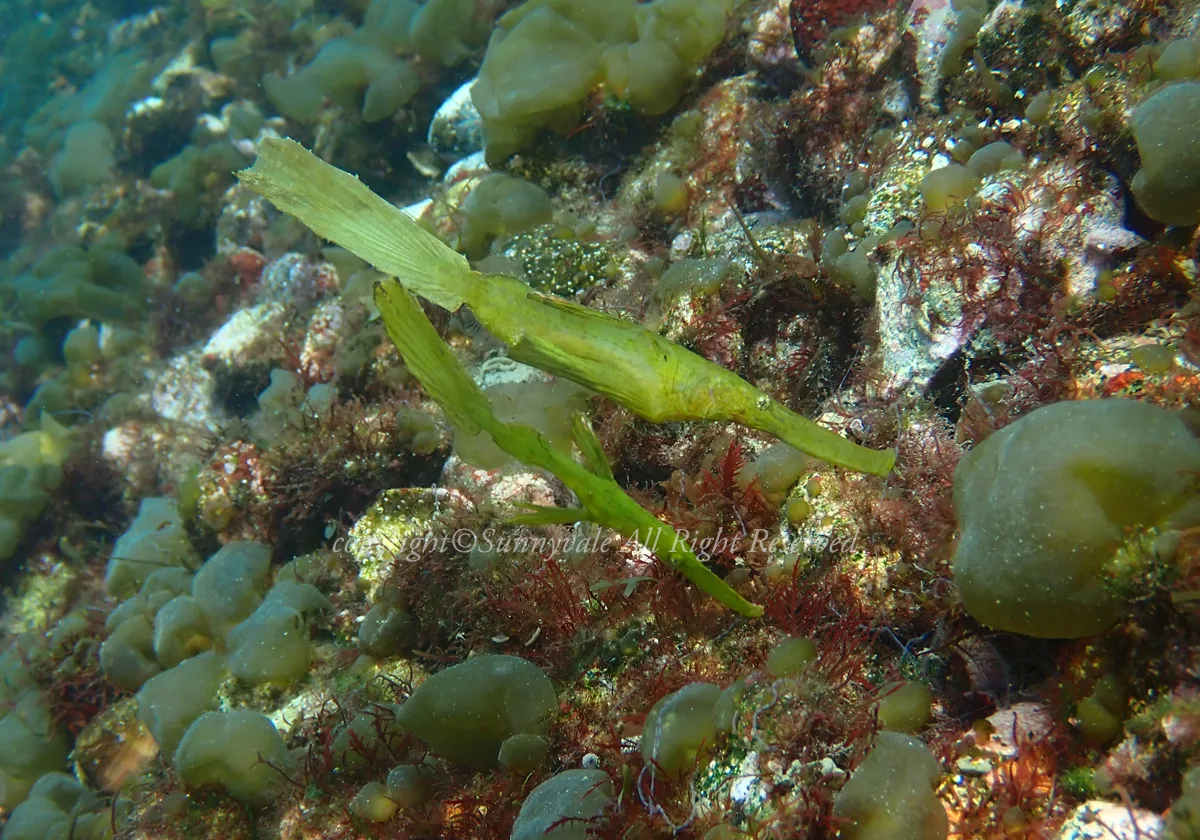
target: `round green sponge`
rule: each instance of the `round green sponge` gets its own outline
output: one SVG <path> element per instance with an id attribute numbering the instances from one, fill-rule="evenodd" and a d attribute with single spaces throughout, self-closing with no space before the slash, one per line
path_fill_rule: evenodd
<path id="1" fill-rule="evenodd" d="M 1039 408 L 984 440 L 961 459 L 954 477 L 954 497 L 961 533 L 953 562 L 953 574 L 963 605 L 975 619 L 994 628 L 1044 638 L 1074 638 L 1101 632 L 1118 619 L 1125 607 L 1106 579 L 1106 569 L 1130 533 L 1159 523 L 1196 497 L 1195 477 L 1200 468 L 1200 444 L 1177 414 L 1149 404 L 1118 399 L 1063 402 Z"/>

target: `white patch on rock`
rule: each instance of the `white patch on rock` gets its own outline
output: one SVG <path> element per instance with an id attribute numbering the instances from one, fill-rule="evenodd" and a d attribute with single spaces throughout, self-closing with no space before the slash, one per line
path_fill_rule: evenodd
<path id="1" fill-rule="evenodd" d="M 274 343 L 281 331 L 285 313 L 283 304 L 271 302 L 236 311 L 209 339 L 202 351 L 204 357 L 220 361 L 233 366 L 238 366 L 251 358 L 268 343 Z"/>
<path id="2" fill-rule="evenodd" d="M 1057 840 L 1133 840 L 1161 840 L 1165 835 L 1164 820 L 1155 813 L 1142 809 L 1104 801 L 1094 800 L 1079 806 L 1057 836 Z"/>
<path id="3" fill-rule="evenodd" d="M 223 419 L 216 403 L 214 378 L 204 365 L 201 353 L 193 351 L 170 360 L 165 368 L 153 378 L 151 386 L 151 404 L 154 411 L 164 419 L 186 425 L 215 431 L 219 430 Z"/>
<path id="4" fill-rule="evenodd" d="M 476 80 L 472 78 L 463 84 L 440 105 L 431 120 L 428 133 L 428 143 L 438 153 L 460 159 L 482 150 L 484 146 L 481 117 L 471 98 L 471 90 Z"/>

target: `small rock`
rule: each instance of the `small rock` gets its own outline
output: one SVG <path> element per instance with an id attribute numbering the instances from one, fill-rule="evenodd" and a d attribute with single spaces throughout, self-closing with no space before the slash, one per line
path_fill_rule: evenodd
<path id="1" fill-rule="evenodd" d="M 1164 836 L 1164 823 L 1162 818 L 1150 811 L 1098 800 L 1087 802 L 1077 808 L 1057 836 L 1057 840 L 1150 840 L 1161 840 Z"/>
<path id="2" fill-rule="evenodd" d="M 286 318 L 284 307 L 278 303 L 266 303 L 236 311 L 209 339 L 201 352 L 207 363 L 222 362 L 233 367 L 240 367 L 273 355 Z"/>
<path id="3" fill-rule="evenodd" d="M 431 121 L 428 134 L 428 143 L 438 153 L 458 160 L 480 151 L 484 148 L 481 118 L 471 98 L 471 91 L 476 79 L 471 79 L 459 87 L 436 111 Z"/>
<path id="4" fill-rule="evenodd" d="M 993 729 L 993 733 L 988 742 L 980 745 L 1000 758 L 1007 759 L 1016 757 L 1021 751 L 1022 746 L 1036 744 L 1049 737 L 1054 725 L 1054 717 L 1046 708 L 1037 703 L 1025 702 L 1015 704 L 1009 708 L 995 712 L 987 718 Z"/>
<path id="5" fill-rule="evenodd" d="M 470 501 L 459 492 L 441 488 L 401 488 L 384 491 L 350 531 L 344 547 L 359 565 L 359 580 L 368 588 L 368 595 L 371 599 L 391 574 L 393 564 L 419 562 L 424 553 L 443 550 L 458 550 L 466 529 L 455 529 L 448 526 L 458 513 L 472 509 Z"/>
<path id="6" fill-rule="evenodd" d="M 172 359 L 164 370 L 154 377 L 151 387 L 151 404 L 155 412 L 167 420 L 215 431 L 220 428 L 224 419 L 215 407 L 218 403 L 215 398 L 216 382 L 202 363 L 202 355 L 193 352 Z"/>
<path id="7" fill-rule="evenodd" d="M 992 762 L 984 758 L 965 756 L 958 759 L 956 763 L 957 770 L 964 775 L 971 776 L 984 776 L 993 771 L 994 767 Z"/>

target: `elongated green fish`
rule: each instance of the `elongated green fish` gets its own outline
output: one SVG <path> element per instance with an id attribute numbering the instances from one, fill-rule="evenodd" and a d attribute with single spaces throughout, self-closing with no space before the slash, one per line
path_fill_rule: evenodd
<path id="1" fill-rule="evenodd" d="M 498 447 L 524 464 L 546 469 L 560 479 L 578 497 L 581 508 L 535 508 L 513 520 L 525 524 L 563 524 L 581 521 L 592 521 L 656 549 L 655 554 L 716 600 L 743 615 L 753 618 L 762 614 L 762 608 L 747 601 L 698 560 L 682 536 L 639 505 L 618 486 L 598 441 L 583 415 L 577 415 L 573 425 L 574 437 L 588 465 L 580 465 L 569 455 L 553 447 L 535 429 L 519 424 L 502 422 L 493 415 L 489 401 L 428 320 L 416 299 L 400 284 L 386 280 L 376 285 L 375 299 L 388 333 L 402 354 L 409 370 L 422 384 L 428 394 L 441 405 L 455 426 L 470 433 L 488 432 Z"/>
<path id="2" fill-rule="evenodd" d="M 516 278 L 476 273 L 463 258 L 397 208 L 379 197 L 354 177 L 322 161 L 293 141 L 268 139 L 261 144 L 254 167 L 237 174 L 242 181 L 320 235 L 351 251 L 384 273 L 396 277 L 408 290 L 445 309 L 456 310 L 465 303 L 491 333 L 509 346 L 511 357 L 600 392 L 645 418 L 655 422 L 692 420 L 733 421 L 764 431 L 817 458 L 858 471 L 886 476 L 894 464 L 895 452 L 863 448 L 793 412 L 735 374 L 646 329 L 565 300 L 536 293 Z"/>

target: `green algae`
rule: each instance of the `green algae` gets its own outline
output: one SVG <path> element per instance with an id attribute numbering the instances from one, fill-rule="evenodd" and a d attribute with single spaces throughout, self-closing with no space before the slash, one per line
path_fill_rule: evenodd
<path id="1" fill-rule="evenodd" d="M 425 488 L 401 488 L 384 491 L 368 511 L 356 522 L 347 539 L 346 548 L 359 565 L 359 579 L 368 587 L 368 595 L 374 600 L 374 593 L 387 581 L 394 563 L 418 540 L 428 535 L 436 522 L 437 501 L 436 492 Z"/>
<path id="2" fill-rule="evenodd" d="M 500 255 L 515 262 L 521 269 L 521 277 L 538 291 L 563 297 L 573 297 L 605 284 L 621 274 L 620 260 L 617 254 L 605 244 L 563 235 L 559 226 L 542 226 L 529 231 L 517 234 L 505 242 L 500 251 Z"/>

